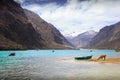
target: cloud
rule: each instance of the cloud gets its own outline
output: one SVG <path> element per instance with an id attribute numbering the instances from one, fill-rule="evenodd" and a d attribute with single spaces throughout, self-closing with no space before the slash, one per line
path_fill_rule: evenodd
<path id="1" fill-rule="evenodd" d="M 13 0 L 15 1 L 22 4 L 23 2 L 24 4 L 25 0 Z"/>
<path id="2" fill-rule="evenodd" d="M 55 3 L 51 3 L 43 5 L 34 4 L 26 6 L 23 6 L 23 7 L 33 11 L 40 15 L 43 19 L 50 23 L 51 23 L 56 27 L 65 35 L 70 33 L 74 32 L 76 33 L 70 35 L 76 36 L 80 33 L 90 30 L 93 30 L 98 31 L 103 27 L 107 25 L 110 25 L 115 23 L 119 21 L 120 21 L 120 8 L 119 3 L 120 5 L 120 0 L 68 0 L 66 4 L 62 6 L 58 5 Z"/>

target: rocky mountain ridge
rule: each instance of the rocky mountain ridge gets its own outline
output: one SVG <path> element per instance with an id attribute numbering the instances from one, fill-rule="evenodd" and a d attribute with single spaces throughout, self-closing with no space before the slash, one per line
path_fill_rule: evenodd
<path id="1" fill-rule="evenodd" d="M 81 48 L 87 48 L 88 47 L 91 40 L 91 39 L 98 33 L 92 30 L 89 31 L 87 31 L 78 35 L 79 36 L 74 37 L 71 39 L 68 40 L 78 49 Z"/>
<path id="2" fill-rule="evenodd" d="M 20 5 L 15 2 L 13 1 L 15 0 L 0 0 L 0 48 L 1 50 L 16 49 L 49 49 L 58 48 L 62 49 L 67 48 L 69 47 L 65 44 L 69 44 L 68 43 L 65 39 L 64 41 L 65 37 L 64 39 L 63 36 L 60 36 L 62 39 L 63 37 L 64 43 L 60 42 L 61 41 L 58 37 L 60 35 L 56 34 L 58 36 L 56 37 L 55 35 L 54 38 L 52 38 L 59 42 L 55 42 L 55 45 L 51 45 L 53 44 L 47 40 L 47 39 L 43 37 L 43 34 L 40 34 L 38 30 L 37 32 L 38 28 L 37 30 L 34 25 L 26 15 L 24 12 L 24 10 Z M 45 22 L 45 27 L 48 27 L 50 24 L 49 25 L 43 20 L 39 18 L 42 22 L 43 25 Z M 50 33 L 54 35 L 56 33 L 52 33 L 52 29 L 51 29 Z M 49 32 L 46 28 L 43 32 L 44 34 L 44 31 Z M 57 30 L 56 28 L 56 32 L 57 34 Z M 60 34 L 59 30 L 58 33 Z M 48 44 L 47 42 L 48 41 Z"/>
<path id="3" fill-rule="evenodd" d="M 70 47 L 71 45 L 63 35 L 51 24 L 45 21 L 41 18 L 39 18 L 41 17 L 31 11 L 25 9 L 24 11 L 27 16 L 29 20 L 32 24 L 35 30 L 40 34 L 41 34 L 42 39 L 45 41 L 46 45 L 48 45 L 48 48 L 59 48 L 62 47 L 60 48 L 64 47 L 62 48 L 66 47 Z"/>
<path id="4" fill-rule="evenodd" d="M 93 38 L 90 45 L 91 47 L 90 48 L 105 49 L 115 49 L 120 48 L 120 22 L 117 23 L 109 26 L 107 26 L 101 29 L 99 33 Z"/>

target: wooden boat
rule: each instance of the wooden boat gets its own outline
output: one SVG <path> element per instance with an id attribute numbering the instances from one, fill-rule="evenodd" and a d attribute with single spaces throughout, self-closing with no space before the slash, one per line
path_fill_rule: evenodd
<path id="1" fill-rule="evenodd" d="M 75 57 L 75 60 L 87 60 L 92 58 L 92 54 L 91 56 L 87 56 L 81 57 Z"/>
<path id="2" fill-rule="evenodd" d="M 15 56 L 15 55 L 14 51 L 13 53 L 10 53 L 9 56 Z"/>

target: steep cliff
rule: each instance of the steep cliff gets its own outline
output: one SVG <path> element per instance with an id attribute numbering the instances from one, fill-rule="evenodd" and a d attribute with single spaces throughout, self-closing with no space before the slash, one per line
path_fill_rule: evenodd
<path id="1" fill-rule="evenodd" d="M 32 24 L 35 30 L 40 34 L 41 34 L 41 36 L 48 48 L 62 48 L 60 49 L 65 48 L 70 48 L 71 45 L 61 33 L 55 28 L 52 24 L 48 23 L 41 18 L 41 17 L 34 13 L 28 10 L 24 10 L 24 11 L 26 14 L 29 20 Z"/>
<path id="2" fill-rule="evenodd" d="M 19 4 L 18 4 L 12 0 L 0 0 L 0 37 L 1 35 L 0 40 L 0 49 L 26 49 L 30 48 L 28 49 L 40 48 L 44 47 L 44 44 L 42 42 L 42 37 L 41 39 L 40 34 L 37 33 L 30 22 L 28 20 L 25 14 L 24 13 L 23 9 L 21 8 Z"/>
<path id="3" fill-rule="evenodd" d="M 106 49 L 116 49 L 120 47 L 120 22 L 117 23 L 109 26 L 107 26 L 101 29 L 99 33 L 95 36 L 91 42 L 91 45 L 90 43 L 91 47 L 91 48 L 95 48 Z"/>
<path id="4" fill-rule="evenodd" d="M 57 29 L 50 24 L 49 24 L 35 14 L 29 11 L 27 11 L 28 13 L 26 17 L 26 14 L 24 13 L 24 9 L 22 9 L 20 5 L 15 2 L 13 1 L 15 0 L 0 0 L 0 48 L 1 50 L 8 49 L 47 49 L 60 48 L 65 49 L 63 48 L 68 48 L 68 43 L 67 41 L 61 34 Z M 37 16 L 32 16 L 35 18 L 33 19 L 27 16 L 31 13 Z M 35 21 L 38 20 L 38 23 Z"/>

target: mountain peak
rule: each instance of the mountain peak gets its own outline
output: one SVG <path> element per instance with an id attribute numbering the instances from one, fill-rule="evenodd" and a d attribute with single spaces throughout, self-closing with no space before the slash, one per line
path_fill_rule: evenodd
<path id="1" fill-rule="evenodd" d="M 92 34 L 97 33 L 97 32 L 93 30 L 88 30 L 90 31 L 86 31 L 86 33 Z"/>
<path id="2" fill-rule="evenodd" d="M 89 31 L 85 31 L 87 32 L 82 33 L 75 37 L 80 37 L 78 36 L 82 37 L 83 35 L 83 37 L 88 36 L 94 36 L 98 33 L 92 30 Z"/>
<path id="3" fill-rule="evenodd" d="M 120 39 L 120 22 L 117 23 L 109 26 L 107 26 L 101 29 L 99 33 L 95 36 L 91 42 L 90 47 L 93 48 L 100 48 L 103 49 L 101 48 L 108 49 L 115 49 L 120 47 L 120 41 L 119 43 Z"/>
<path id="4" fill-rule="evenodd" d="M 69 45 L 69 43 L 65 38 L 53 25 L 49 24 L 38 16 L 38 15 L 32 12 L 26 10 L 26 12 L 24 12 L 24 9 L 18 4 L 12 0 L 0 0 L 0 50 L 3 49 L 3 50 L 8 49 L 65 49 L 72 48 Z"/>
<path id="5" fill-rule="evenodd" d="M 72 39 L 68 40 L 77 48 L 85 48 L 89 46 L 89 42 L 91 41 L 94 36 L 96 36 L 97 32 L 96 32 L 92 30 L 88 31 L 85 32 L 80 34 Z"/>
<path id="6" fill-rule="evenodd" d="M 12 6 L 10 5 L 15 6 L 13 5 L 18 5 L 18 3 L 17 3 L 13 0 L 0 0 L 0 6 L 4 6 L 2 5 L 7 6 Z"/>

